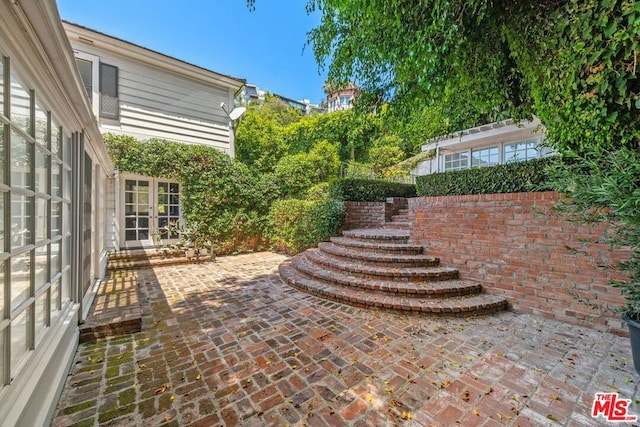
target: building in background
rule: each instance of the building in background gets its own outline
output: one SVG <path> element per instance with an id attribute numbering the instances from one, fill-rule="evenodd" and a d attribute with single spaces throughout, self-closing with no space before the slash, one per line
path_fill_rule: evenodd
<path id="1" fill-rule="evenodd" d="M 269 94 L 279 99 L 288 105 L 301 111 L 303 115 L 307 115 L 320 114 L 325 112 L 325 109 L 320 105 L 311 103 L 309 99 L 297 100 L 278 94 L 262 90 L 258 86 L 251 84 L 245 84 L 244 88 L 236 98 L 238 104 L 245 106 L 252 102 L 263 102 L 268 93 Z"/>
<path id="2" fill-rule="evenodd" d="M 490 166 L 517 161 L 524 161 L 549 156 L 555 152 L 544 145 L 544 127 L 538 118 L 516 124 L 512 119 L 471 128 L 451 134 L 431 139 L 422 148 L 423 153 L 431 150 L 434 154 L 432 158 L 421 162 L 410 174 L 414 176 L 479 167 Z"/>
<path id="3" fill-rule="evenodd" d="M 343 88 L 337 88 L 330 84 L 325 85 L 325 91 L 327 94 L 327 111 L 330 112 L 346 110 L 353 108 L 353 102 L 360 96 L 361 92 L 359 88 L 351 82 Z"/>

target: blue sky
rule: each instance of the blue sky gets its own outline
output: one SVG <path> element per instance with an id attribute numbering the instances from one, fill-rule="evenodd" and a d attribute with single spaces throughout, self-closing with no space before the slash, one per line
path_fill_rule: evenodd
<path id="1" fill-rule="evenodd" d="M 325 71 L 320 75 L 310 47 L 303 49 L 307 39 L 306 33 L 319 23 L 319 15 L 308 16 L 305 10 L 306 0 L 256 0 L 255 12 L 247 8 L 245 0 L 120 0 L 97 1 L 57 0 L 60 16 L 64 19 L 218 72 L 246 79 L 248 83 L 256 84 L 262 89 L 296 99 L 308 99 L 317 104 L 325 98 L 322 88 L 326 75 Z"/>

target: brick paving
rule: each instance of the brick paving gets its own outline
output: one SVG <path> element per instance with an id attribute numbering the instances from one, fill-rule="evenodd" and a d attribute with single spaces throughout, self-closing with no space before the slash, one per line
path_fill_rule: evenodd
<path id="1" fill-rule="evenodd" d="M 632 400 L 631 413 L 640 414 L 636 386 L 639 379 L 632 369 L 628 339 L 552 320 L 509 312 L 478 318 L 426 318 L 359 309 L 307 295 L 280 282 L 276 266 L 286 258 L 271 252 L 220 258 L 214 263 L 159 267 L 136 271 L 143 322 L 141 332 L 80 345 L 56 412 L 52 425 L 167 426 L 263 425 L 354 426 L 438 426 L 455 425 L 584 426 L 605 424 L 589 417 L 594 393 L 615 391 Z"/>

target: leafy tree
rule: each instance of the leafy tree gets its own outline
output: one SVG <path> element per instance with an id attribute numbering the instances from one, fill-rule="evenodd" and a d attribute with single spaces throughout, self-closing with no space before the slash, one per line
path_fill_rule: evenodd
<path id="1" fill-rule="evenodd" d="M 327 181 L 338 176 L 340 161 L 338 149 L 335 144 L 333 144 L 326 140 L 324 140 L 316 143 L 309 152 L 309 159 L 313 165 L 313 170 L 317 175 L 317 182 L 322 182 Z"/>
<path id="2" fill-rule="evenodd" d="M 395 135 L 384 135 L 376 140 L 369 151 L 369 162 L 374 169 L 374 170 L 379 171 L 397 164 L 403 160 L 405 156 L 402 147 L 403 143 L 402 139 Z"/>
<path id="3" fill-rule="evenodd" d="M 258 173 L 266 173 L 272 171 L 277 163 L 287 153 L 287 147 L 283 139 L 283 127 L 263 113 L 265 110 L 250 107 L 237 130 L 235 141 L 236 147 L 236 158 Z"/>

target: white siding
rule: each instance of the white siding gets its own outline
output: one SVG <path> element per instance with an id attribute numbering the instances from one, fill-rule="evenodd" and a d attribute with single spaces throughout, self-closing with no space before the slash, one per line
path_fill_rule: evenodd
<path id="1" fill-rule="evenodd" d="M 100 58 L 100 62 L 118 67 L 118 80 L 120 111 L 120 120 L 100 119 L 100 127 L 103 132 L 111 132 L 127 134 L 142 139 L 159 138 L 186 143 L 209 145 L 228 153 L 230 149 L 230 130 L 228 124 L 228 119 L 220 107 L 221 102 L 229 103 L 229 92 L 227 88 L 210 85 L 105 51 L 72 40 L 72 46 L 78 51 L 91 54 Z"/>

